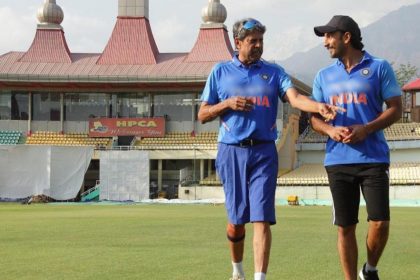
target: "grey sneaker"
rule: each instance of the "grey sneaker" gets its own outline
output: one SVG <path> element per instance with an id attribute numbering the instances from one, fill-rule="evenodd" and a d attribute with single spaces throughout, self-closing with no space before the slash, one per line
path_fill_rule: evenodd
<path id="1" fill-rule="evenodd" d="M 359 273 L 360 280 L 379 280 L 378 273 L 378 271 L 368 271 L 368 273 L 365 269 L 366 265 L 366 262 L 363 266 L 363 267 Z"/>

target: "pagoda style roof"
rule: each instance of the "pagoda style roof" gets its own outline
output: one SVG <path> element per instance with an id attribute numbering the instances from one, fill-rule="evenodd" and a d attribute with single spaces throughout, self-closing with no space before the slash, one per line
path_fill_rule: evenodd
<path id="1" fill-rule="evenodd" d="M 134 64 L 130 65 L 122 64 L 101 64 L 97 63 L 103 55 L 101 54 L 74 53 L 70 55 L 71 63 L 55 62 L 46 62 L 22 61 L 22 58 L 28 53 L 22 52 L 10 52 L 0 57 L 0 81 L 17 82 L 22 82 L 26 81 L 35 82 L 103 82 L 111 83 L 124 82 L 189 82 L 199 81 L 205 82 L 211 70 L 217 61 L 197 62 L 186 62 L 189 53 L 160 53 L 156 58 L 157 64 Z"/>
<path id="2" fill-rule="evenodd" d="M 146 17 L 118 17 L 117 21 L 111 36 L 105 49 L 98 61 L 98 64 L 117 65 L 131 65 L 156 64 L 159 52 L 152 33 L 149 21 Z"/>
<path id="3" fill-rule="evenodd" d="M 44 29 L 38 28 L 34 39 L 32 44 L 27 52 L 20 58 L 20 62 L 35 63 L 72 63 L 71 55 L 62 29 Z"/>
<path id="4" fill-rule="evenodd" d="M 21 83 L 108 83 L 180 83 L 197 82 L 203 84 L 215 64 L 221 61 L 231 59 L 233 51 L 226 28 L 223 23 L 226 18 L 226 12 L 224 6 L 217 0 L 211 0 L 203 10 L 203 22 L 195 44 L 190 53 L 160 53 L 156 44 L 148 17 L 149 1 L 145 0 L 133 3 L 119 0 L 119 11 L 114 29 L 102 53 L 71 53 L 67 44 L 61 24 L 64 18 L 64 13 L 54 0 L 45 1 L 38 13 L 38 24 L 34 40 L 27 52 L 10 52 L 0 56 L 0 85 L 17 85 Z"/>
<path id="5" fill-rule="evenodd" d="M 186 62 L 200 62 L 217 61 L 228 60 L 232 57 L 233 53 L 233 49 L 230 43 L 227 30 L 224 28 L 201 28 L 199 33 L 198 38 L 191 52 L 187 55 Z"/>
<path id="6" fill-rule="evenodd" d="M 26 52 L 10 52 L 0 56 L 0 88 L 40 90 L 56 89 L 63 90 L 91 89 L 116 90 L 133 89 L 164 90 L 169 88 L 173 90 L 183 90 L 188 89 L 201 90 L 207 78 L 215 64 L 232 58 L 234 52 L 224 22 L 227 16 L 227 11 L 219 0 L 209 0 L 207 6 L 203 8 L 202 15 L 203 23 L 200 27 L 197 40 L 189 53 L 160 53 L 156 44 L 148 17 L 149 11 L 149 0 L 133 1 L 119 0 L 119 10 L 115 26 L 109 40 L 102 53 L 71 53 L 66 41 L 61 23 L 64 18 L 64 13 L 54 0 L 45 0 L 43 5 L 38 11 L 38 18 L 39 22 L 33 42 Z M 310 88 L 299 81 L 293 79 L 298 88 L 304 92 L 310 92 Z"/>

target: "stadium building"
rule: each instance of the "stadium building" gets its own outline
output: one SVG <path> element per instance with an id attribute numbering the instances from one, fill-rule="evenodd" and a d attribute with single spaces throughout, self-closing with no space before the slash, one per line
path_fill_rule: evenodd
<path id="1" fill-rule="evenodd" d="M 198 36 L 189 53 L 161 53 L 155 41 L 149 17 L 149 0 L 119 0 L 115 26 L 102 53 L 71 53 L 62 25 L 64 13 L 54 0 L 46 0 L 38 11 L 38 23 L 32 44 L 26 52 L 10 52 L 0 56 L 0 145 L 0 197 L 13 199 L 43 194 L 57 200 L 99 199 L 103 200 L 134 201 L 158 197 L 191 199 L 224 198 L 214 166 L 217 146 L 216 140 L 219 122 L 215 121 L 202 125 L 196 120 L 200 96 L 212 67 L 218 62 L 231 59 L 234 51 L 225 24 L 227 12 L 219 0 L 210 0 L 202 11 L 202 25 L 197 27 Z M 280 164 L 277 195 L 280 200 L 292 194 L 307 199 L 330 199 L 322 162 L 325 139 L 314 135 L 308 127 L 306 117 L 285 104 L 280 104 L 277 124 L 279 131 L 277 147 Z M 420 156 L 420 130 L 418 123 L 400 123 L 385 131 L 396 139 L 390 143 L 394 154 L 400 163 L 395 170 L 410 172 L 408 181 L 393 181 L 395 186 L 406 185 L 415 186 L 408 195 L 420 197 L 417 187 L 420 183 Z M 310 94 L 312 88 L 293 78 L 297 89 L 303 94 Z M 397 175 L 398 180 L 407 175 Z"/>

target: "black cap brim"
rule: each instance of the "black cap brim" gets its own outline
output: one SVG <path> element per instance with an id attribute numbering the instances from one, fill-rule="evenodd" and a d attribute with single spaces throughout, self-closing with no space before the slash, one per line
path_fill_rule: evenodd
<path id="1" fill-rule="evenodd" d="M 314 27 L 314 31 L 317 36 L 322 37 L 327 33 L 334 32 L 338 30 L 336 27 L 331 27 L 333 26 L 324 25 L 326 26 L 320 26 Z"/>

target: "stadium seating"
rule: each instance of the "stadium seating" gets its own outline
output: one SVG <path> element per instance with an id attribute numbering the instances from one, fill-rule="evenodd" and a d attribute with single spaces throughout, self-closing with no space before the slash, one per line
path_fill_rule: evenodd
<path id="1" fill-rule="evenodd" d="M 38 131 L 27 137 L 26 144 L 33 145 L 46 145 L 69 146 L 94 146 L 98 148 L 101 147 L 106 147 L 110 145 L 111 139 L 109 138 L 90 138 L 87 134 L 83 133 L 71 133 L 63 134 L 58 132 L 42 131 Z"/>
<path id="2" fill-rule="evenodd" d="M 277 179 L 277 186 L 328 186 L 328 178 L 324 166 L 321 164 L 305 164 L 285 174 L 283 172 L 279 172 L 279 176 Z M 391 163 L 390 170 L 390 184 L 394 186 L 409 185 L 420 185 L 420 162 L 407 162 L 403 163 L 397 162 L 399 163 Z M 214 173 L 208 177 L 200 180 L 199 184 L 203 186 L 220 186 L 221 183 Z"/>
<path id="3" fill-rule="evenodd" d="M 317 186 L 328 185 L 328 180 L 326 172 L 324 166 L 321 164 L 305 164 L 300 167 L 284 175 L 277 178 L 277 185 L 282 186 L 312 186 L 316 185 Z"/>
<path id="4" fill-rule="evenodd" d="M 17 145 L 22 135 L 22 133 L 18 131 L 0 131 L 0 145 Z"/>
<path id="5" fill-rule="evenodd" d="M 221 182 L 220 181 L 216 176 L 216 174 L 213 174 L 207 177 L 202 180 L 200 180 L 199 185 L 206 186 L 221 186 Z"/>
<path id="6" fill-rule="evenodd" d="M 393 125 L 384 130 L 385 138 L 386 136 L 387 140 L 393 141 L 406 140 L 420 140 L 420 123 L 397 123 Z"/>
<path id="7" fill-rule="evenodd" d="M 390 173 L 391 186 L 392 185 L 420 185 L 420 163 L 411 163 L 407 162 L 409 163 L 395 163 L 391 164 Z"/>
<path id="8" fill-rule="evenodd" d="M 384 135 L 388 141 L 397 141 L 416 140 L 420 140 L 420 123 L 396 123 L 389 127 L 384 130 Z M 301 134 L 298 141 L 300 143 L 325 143 L 327 140 L 327 136 L 322 135 L 312 130 L 310 127 Z"/>
<path id="9" fill-rule="evenodd" d="M 301 143 L 326 143 L 328 138 L 327 136 L 319 134 L 320 133 L 315 132 L 312 128 L 308 127 L 299 137 L 298 142 Z"/>
<path id="10" fill-rule="evenodd" d="M 277 186 L 328 186 L 328 178 L 325 169 L 322 164 L 305 164 L 300 167 L 284 175 L 277 178 Z M 406 162 L 404 163 L 391 163 L 390 170 L 390 185 L 420 185 L 420 162 Z"/>
<path id="11" fill-rule="evenodd" d="M 163 137 L 149 138 L 145 138 L 136 141 L 135 146 L 140 149 L 149 150 L 191 150 L 195 149 L 208 150 L 217 150 L 217 132 L 203 132 L 195 135 L 191 133 L 187 132 L 169 132 Z"/>

